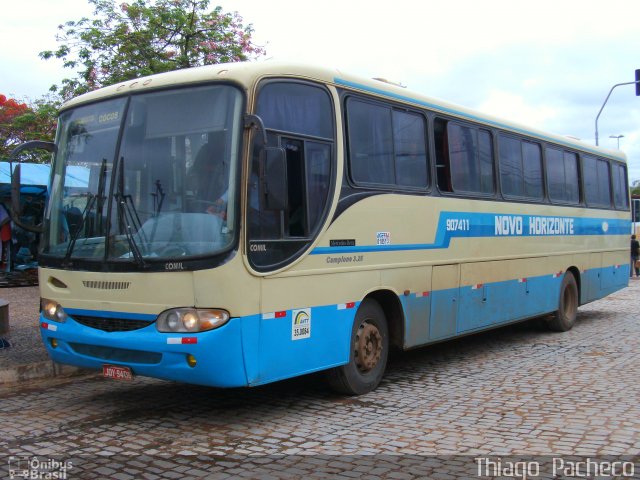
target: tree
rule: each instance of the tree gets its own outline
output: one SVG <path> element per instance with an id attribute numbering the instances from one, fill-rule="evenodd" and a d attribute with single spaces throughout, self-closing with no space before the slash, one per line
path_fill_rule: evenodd
<path id="1" fill-rule="evenodd" d="M 53 141 L 55 134 L 57 122 L 57 112 L 60 104 L 59 100 L 48 97 L 44 97 L 35 101 L 30 104 L 10 98 L 0 94 L 0 158 L 4 159 L 8 158 L 12 150 L 22 143 L 31 140 L 42 140 Z M 31 161 L 44 162 L 48 161 L 48 157 L 36 153 L 31 156 Z"/>
<path id="2" fill-rule="evenodd" d="M 62 58 L 64 67 L 78 70 L 78 77 L 62 79 L 62 87 L 52 86 L 52 91 L 59 91 L 65 99 L 105 86 L 146 75 L 203 65 L 246 60 L 264 55 L 264 50 L 251 41 L 253 30 L 252 25 L 244 26 L 238 13 L 224 13 L 219 6 L 209 12 L 209 0 L 134 0 L 116 5 L 115 0 L 89 0 L 95 7 L 95 19 L 82 18 L 59 26 L 59 33 L 56 38 L 60 45 L 56 51 L 49 50 L 39 53 L 42 59 Z"/>
<path id="3" fill-rule="evenodd" d="M 14 122 L 16 118 L 21 116 L 26 113 L 28 109 L 27 105 L 16 100 L 8 98 L 4 95 L 0 95 L 0 158 L 6 158 L 14 147 L 22 143 L 18 133 L 13 130 Z"/>
<path id="4" fill-rule="evenodd" d="M 634 195 L 640 195 L 640 180 L 634 180 L 631 184 L 631 194 Z"/>

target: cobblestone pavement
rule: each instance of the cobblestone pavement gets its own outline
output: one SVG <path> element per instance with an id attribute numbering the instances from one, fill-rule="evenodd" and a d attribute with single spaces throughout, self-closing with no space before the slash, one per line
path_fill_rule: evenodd
<path id="1" fill-rule="evenodd" d="M 588 456 L 636 462 L 635 477 L 640 476 L 640 383 L 640 281 L 633 279 L 629 288 L 581 308 L 578 322 L 572 331 L 561 334 L 549 332 L 536 320 L 394 356 L 380 388 L 362 397 L 343 397 L 327 391 L 319 374 L 251 389 L 222 390 L 140 378 L 129 384 L 95 378 L 55 379 L 15 389 L 0 389 L 2 428 L 0 458 L 13 455 L 13 464 L 37 454 L 39 459 L 72 462 L 66 478 L 271 478 L 476 478 L 473 459 L 478 456 L 507 459 Z M 544 479 L 554 476 L 545 469 Z"/>
<path id="2" fill-rule="evenodd" d="M 39 291 L 37 286 L 5 288 L 0 289 L 0 298 L 9 302 L 10 329 L 8 334 L 2 336 L 11 343 L 11 348 L 0 349 L 0 370 L 18 364 L 27 364 L 45 361 L 49 360 L 39 332 Z"/>

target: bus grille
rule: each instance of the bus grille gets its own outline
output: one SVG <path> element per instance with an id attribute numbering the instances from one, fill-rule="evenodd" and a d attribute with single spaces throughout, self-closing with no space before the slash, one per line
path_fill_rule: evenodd
<path id="1" fill-rule="evenodd" d="M 135 320 L 116 318 L 108 318 L 87 316 L 73 315 L 72 318 L 77 322 L 83 325 L 108 332 L 112 332 L 131 331 L 141 329 L 153 323 L 154 321 Z"/>
<path id="2" fill-rule="evenodd" d="M 83 285 L 87 288 L 97 289 L 112 290 L 119 290 L 128 289 L 130 285 L 130 282 L 124 281 L 82 281 Z"/>
<path id="3" fill-rule="evenodd" d="M 126 363 L 149 364 L 157 364 L 161 362 L 162 358 L 162 354 L 157 352 L 149 352 L 101 346 L 73 343 L 69 343 L 69 346 L 77 353 L 82 355 L 107 361 L 116 361 Z"/>

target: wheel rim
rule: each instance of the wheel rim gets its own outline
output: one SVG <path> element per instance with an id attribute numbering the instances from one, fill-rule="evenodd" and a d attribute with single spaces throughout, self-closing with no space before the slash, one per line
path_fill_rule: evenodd
<path id="1" fill-rule="evenodd" d="M 378 363 L 382 354 L 383 348 L 382 336 L 376 326 L 368 322 L 363 322 L 359 328 L 356 337 L 354 353 L 355 361 L 359 371 L 362 373 L 366 373 L 372 370 Z"/>

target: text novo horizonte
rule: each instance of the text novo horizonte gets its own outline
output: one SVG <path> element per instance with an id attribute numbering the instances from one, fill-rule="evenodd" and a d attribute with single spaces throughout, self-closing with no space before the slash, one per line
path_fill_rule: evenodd
<path id="1" fill-rule="evenodd" d="M 574 219 L 562 217 L 549 217 L 527 216 L 528 217 L 509 215 L 496 215 L 494 224 L 495 228 L 494 231 L 496 236 L 538 235 L 574 235 Z"/>

